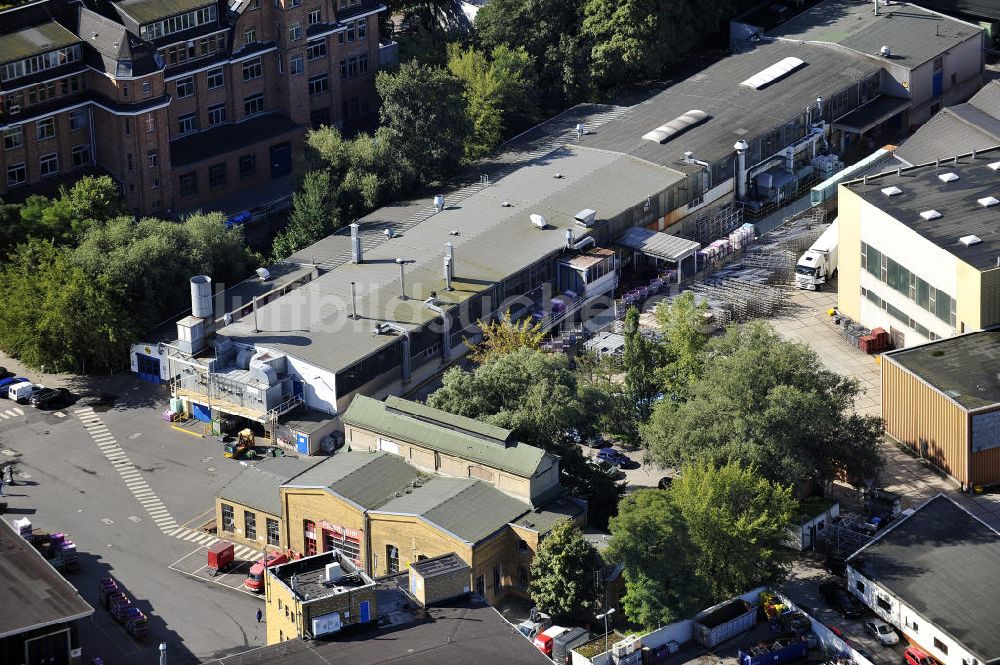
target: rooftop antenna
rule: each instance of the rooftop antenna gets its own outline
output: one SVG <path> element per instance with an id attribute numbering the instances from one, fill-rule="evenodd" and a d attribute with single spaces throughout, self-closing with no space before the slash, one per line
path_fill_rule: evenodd
<path id="1" fill-rule="evenodd" d="M 260 331 L 258 326 L 257 309 L 257 298 L 255 295 L 253 298 L 253 308 L 252 306 L 254 323 L 253 333 L 259 333 Z"/>
<path id="2" fill-rule="evenodd" d="M 357 320 L 358 318 L 356 304 L 356 282 L 353 281 L 350 283 L 351 287 L 352 315 L 351 316 L 352 319 Z"/>
<path id="3" fill-rule="evenodd" d="M 395 259 L 395 262 L 399 265 L 400 275 L 400 299 L 404 301 L 408 299 L 405 292 L 405 283 L 404 268 L 406 261 L 400 257 Z"/>

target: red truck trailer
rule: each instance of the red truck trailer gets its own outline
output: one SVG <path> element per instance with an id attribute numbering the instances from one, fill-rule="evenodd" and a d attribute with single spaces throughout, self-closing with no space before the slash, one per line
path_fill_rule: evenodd
<path id="1" fill-rule="evenodd" d="M 214 543 L 208 548 L 207 561 L 207 565 L 213 576 L 220 572 L 224 572 L 234 563 L 235 557 L 235 551 L 234 544 L 223 540 Z"/>

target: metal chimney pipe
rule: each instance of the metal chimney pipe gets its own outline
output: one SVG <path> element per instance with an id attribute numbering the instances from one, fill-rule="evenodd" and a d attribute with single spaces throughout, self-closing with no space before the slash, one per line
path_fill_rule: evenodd
<path id="1" fill-rule="evenodd" d="M 746 197 L 746 152 L 749 147 L 746 141 L 741 139 L 734 144 L 734 148 L 737 152 L 736 187 L 736 197 L 741 200 Z"/>
<path id="2" fill-rule="evenodd" d="M 446 284 L 446 291 L 453 291 L 452 282 L 452 268 L 451 259 L 446 255 L 443 259 L 443 264 L 444 276 Z"/>
<path id="3" fill-rule="evenodd" d="M 400 274 L 400 299 L 405 301 L 407 298 L 405 291 L 405 277 L 404 273 L 405 261 L 402 257 L 394 259 L 399 266 Z"/>
<path id="4" fill-rule="evenodd" d="M 253 320 L 254 322 L 253 333 L 258 333 L 260 332 L 258 324 L 257 313 L 257 298 L 258 297 L 254 296 L 252 301 L 253 307 L 252 306 L 253 314 Z"/>
<path id="5" fill-rule="evenodd" d="M 357 320 L 358 318 L 356 304 L 356 284 L 353 280 L 350 284 L 351 286 L 351 294 L 352 312 L 351 319 Z"/>
<path id="6" fill-rule="evenodd" d="M 159 665 L 167 665 L 167 645 L 164 641 L 159 644 Z"/>
<path id="7" fill-rule="evenodd" d="M 823 108 L 824 101 L 822 97 L 816 97 L 816 103 L 818 107 L 818 111 L 819 121 L 823 121 L 824 110 L 824 106 Z"/>
<path id="8" fill-rule="evenodd" d="M 356 264 L 361 264 L 363 261 L 363 252 L 360 234 L 360 228 L 359 224 L 355 222 L 350 225 L 351 233 L 352 262 Z"/>
<path id="9" fill-rule="evenodd" d="M 877 17 L 879 14 L 879 0 L 874 0 L 874 12 Z"/>
<path id="10" fill-rule="evenodd" d="M 450 280 L 453 280 L 455 275 L 455 264 L 454 245 L 450 242 L 445 242 L 446 255 L 449 260 L 449 287 L 450 285 Z"/>
<path id="11" fill-rule="evenodd" d="M 567 229 L 566 234 L 566 244 L 567 248 L 572 249 L 575 243 L 575 237 L 573 229 Z"/>

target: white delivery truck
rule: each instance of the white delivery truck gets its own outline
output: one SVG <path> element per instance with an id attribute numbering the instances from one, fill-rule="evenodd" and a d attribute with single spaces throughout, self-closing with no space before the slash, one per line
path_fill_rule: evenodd
<path id="1" fill-rule="evenodd" d="M 796 268 L 795 283 L 798 288 L 809 290 L 820 290 L 821 285 L 828 282 L 837 271 L 838 261 L 839 226 L 837 217 L 832 223 L 800 258 L 797 263 Z"/>

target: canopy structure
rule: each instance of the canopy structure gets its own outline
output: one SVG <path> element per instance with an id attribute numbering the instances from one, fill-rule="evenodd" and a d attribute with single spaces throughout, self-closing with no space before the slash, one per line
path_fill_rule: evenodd
<path id="1" fill-rule="evenodd" d="M 696 261 L 696 253 L 701 247 L 699 242 L 640 227 L 634 227 L 627 230 L 616 239 L 615 243 L 620 246 L 666 262 L 676 264 L 678 284 L 682 278 L 681 264 L 684 259 L 694 256 Z"/>

